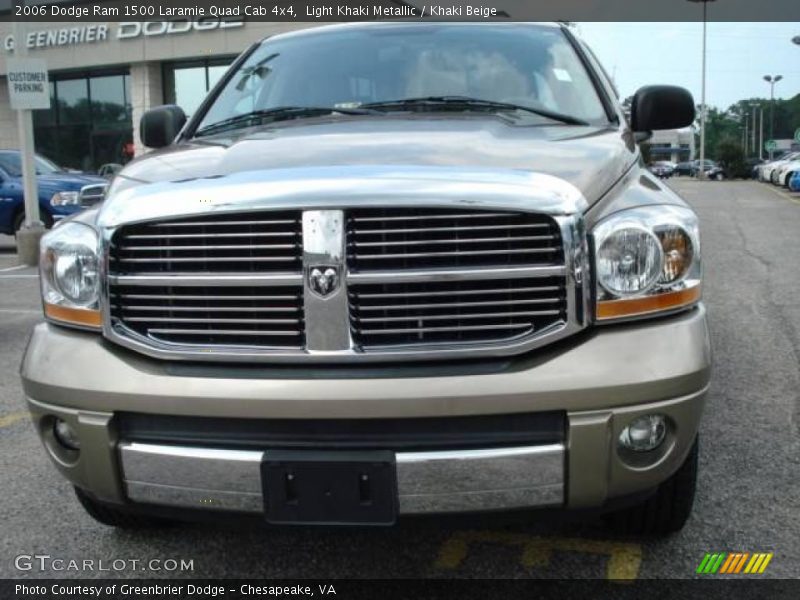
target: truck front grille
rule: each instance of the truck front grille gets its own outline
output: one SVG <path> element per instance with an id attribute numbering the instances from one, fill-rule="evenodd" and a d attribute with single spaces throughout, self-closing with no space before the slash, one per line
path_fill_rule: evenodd
<path id="1" fill-rule="evenodd" d="M 452 343 L 496 341 L 526 335 L 565 319 L 565 292 L 563 280 L 558 277 L 532 280 L 513 280 L 370 284 L 350 286 L 351 320 L 355 342 L 363 347 L 444 342 Z"/>
<path id="2" fill-rule="evenodd" d="M 460 356 L 505 355 L 519 353 L 568 334 L 570 322 L 582 321 L 582 292 L 575 286 L 566 257 L 575 255 L 570 220 L 537 213 L 417 206 L 319 211 L 284 210 L 203 215 L 120 226 L 108 239 L 107 333 L 112 339 L 158 357 L 203 360 L 230 360 L 296 356 L 321 361 L 373 356 L 377 360 L 447 355 L 454 352 Z M 326 236 L 328 254 L 319 254 L 319 235 Z"/>
<path id="3" fill-rule="evenodd" d="M 131 330 L 150 339 L 177 344 L 251 346 L 303 350 L 304 330 L 302 304 L 302 290 L 300 286 L 236 287 L 116 286 L 111 287 L 109 300 L 112 319 L 122 322 Z"/>
<path id="4" fill-rule="evenodd" d="M 129 274 L 168 272 L 241 273 L 299 271 L 302 264 L 301 211 L 216 215 L 206 215 L 175 220 L 126 226 L 116 233 L 112 241 L 110 259 L 113 272 Z"/>

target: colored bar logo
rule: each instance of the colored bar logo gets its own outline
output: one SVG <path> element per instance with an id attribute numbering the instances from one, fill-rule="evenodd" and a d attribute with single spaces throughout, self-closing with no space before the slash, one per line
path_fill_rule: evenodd
<path id="1" fill-rule="evenodd" d="M 734 553 L 706 553 L 696 571 L 697 574 L 762 574 L 766 569 L 773 556 L 773 553 L 758 553 L 736 552 Z"/>

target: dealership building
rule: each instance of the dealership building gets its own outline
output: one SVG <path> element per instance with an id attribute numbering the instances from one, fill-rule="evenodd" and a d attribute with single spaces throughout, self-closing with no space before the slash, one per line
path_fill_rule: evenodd
<path id="1" fill-rule="evenodd" d="M 255 21 L 207 19 L 198 21 L 78 23 L 25 23 L 20 34 L 29 58 L 44 58 L 49 73 L 51 109 L 34 111 L 34 134 L 36 151 L 65 167 L 92 172 L 107 163 L 123 163 L 143 151 L 138 135 L 138 122 L 144 112 L 155 105 L 177 103 L 190 116 L 206 93 L 219 79 L 236 56 L 254 42 L 280 32 L 310 26 L 306 23 L 297 24 Z M 9 105 L 6 59 L 14 56 L 15 39 L 12 22 L 0 22 L 0 149 L 18 149 L 16 117 Z"/>

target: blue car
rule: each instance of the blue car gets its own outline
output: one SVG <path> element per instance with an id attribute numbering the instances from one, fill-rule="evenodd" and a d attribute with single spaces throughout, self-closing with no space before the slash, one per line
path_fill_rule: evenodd
<path id="1" fill-rule="evenodd" d="M 796 171 L 791 177 L 789 183 L 789 189 L 794 192 L 800 192 L 800 171 Z"/>
<path id="2" fill-rule="evenodd" d="M 57 221 L 83 209 L 80 199 L 80 191 L 84 186 L 94 184 L 107 184 L 107 180 L 99 176 L 68 172 L 42 156 L 35 155 L 41 221 L 49 228 Z M 14 234 L 24 222 L 23 184 L 21 174 L 21 155 L 19 151 L 0 151 L 0 234 Z"/>

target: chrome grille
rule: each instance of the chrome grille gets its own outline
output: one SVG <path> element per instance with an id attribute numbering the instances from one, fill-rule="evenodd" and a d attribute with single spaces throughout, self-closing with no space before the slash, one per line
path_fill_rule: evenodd
<path id="1" fill-rule="evenodd" d="M 563 251 L 559 226 L 553 218 L 542 214 L 421 208 L 410 209 L 390 208 L 356 210 L 349 213 L 347 234 L 348 266 L 353 273 L 380 273 L 384 281 L 359 284 L 357 279 L 349 284 L 351 330 L 355 344 L 363 349 L 435 343 L 453 344 L 507 341 L 527 336 L 566 321 L 565 276 L 525 278 L 518 269 L 563 266 Z M 396 281 L 411 271 L 424 278 L 425 270 L 449 269 L 448 275 L 429 281 Z M 487 269 L 515 269 L 513 273 L 493 275 L 490 279 L 483 279 Z"/>
<path id="2" fill-rule="evenodd" d="M 212 214 L 125 225 L 109 231 L 104 242 L 108 250 L 105 333 L 113 340 L 155 357 L 203 360 L 289 360 L 298 357 L 324 362 L 360 358 L 377 360 L 515 354 L 560 338 L 584 326 L 585 292 L 575 270 L 582 262 L 583 236 L 579 217 L 513 211 L 409 206 L 405 207 L 286 210 Z M 310 290 L 310 276 L 324 266 L 338 282 L 330 295 Z"/>
<path id="3" fill-rule="evenodd" d="M 538 264 L 556 264 L 562 257 L 559 228 L 553 219 L 545 215 L 522 213 L 419 208 L 382 208 L 351 211 L 348 217 L 347 232 L 348 266 L 353 270 L 457 267 L 472 268 L 483 266 Z"/>
<path id="4" fill-rule="evenodd" d="M 398 283 L 350 285 L 351 321 L 355 343 L 365 347 L 436 342 L 453 343 L 502 340 L 529 334 L 566 319 L 564 278 L 544 278 L 529 280 L 469 281 L 420 283 Z"/>
<path id="5" fill-rule="evenodd" d="M 111 317 L 138 334 L 154 340 L 177 344 L 255 346 L 302 349 L 304 341 L 304 329 L 302 307 L 302 290 L 300 286 L 240 287 L 182 287 L 112 285 L 109 296 Z"/>
<path id="6" fill-rule="evenodd" d="M 302 263 L 301 211 L 282 211 L 278 212 L 216 215 L 206 215 L 174 220 L 125 226 L 112 237 L 110 265 L 112 271 L 126 274 L 164 272 L 218 272 L 235 273 L 300 271 Z"/>

